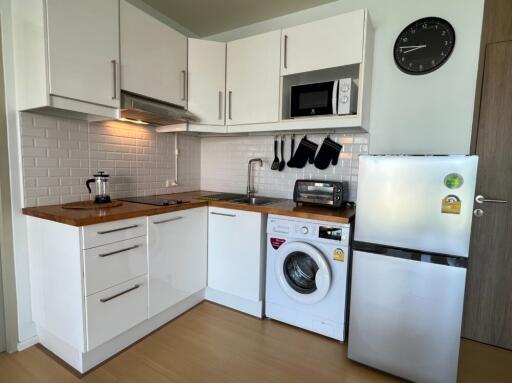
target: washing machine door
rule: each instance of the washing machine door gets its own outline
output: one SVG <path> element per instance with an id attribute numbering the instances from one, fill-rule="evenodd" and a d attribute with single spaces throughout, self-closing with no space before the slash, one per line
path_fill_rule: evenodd
<path id="1" fill-rule="evenodd" d="M 331 282 L 331 274 L 329 265 L 322 253 L 312 245 L 302 242 L 289 242 L 279 248 L 275 262 L 275 273 L 280 286 L 288 296 L 298 302 L 305 304 L 313 304 L 322 300 L 327 294 L 330 288 Z"/>

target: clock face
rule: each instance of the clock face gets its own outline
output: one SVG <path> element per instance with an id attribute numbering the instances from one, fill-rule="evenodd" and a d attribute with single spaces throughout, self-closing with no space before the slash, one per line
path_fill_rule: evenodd
<path id="1" fill-rule="evenodd" d="M 434 71 L 444 64 L 450 56 L 454 48 L 455 42 L 455 32 L 450 23 L 440 18 L 433 17 L 429 17 L 415 21 L 404 29 L 398 37 L 395 43 L 394 50 L 394 59 L 400 70 L 406 73 L 416 75 L 425 74 Z"/>

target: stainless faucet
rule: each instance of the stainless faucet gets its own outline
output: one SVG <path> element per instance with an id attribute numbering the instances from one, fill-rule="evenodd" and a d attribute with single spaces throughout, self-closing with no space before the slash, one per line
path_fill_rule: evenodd
<path id="1" fill-rule="evenodd" d="M 255 191 L 253 187 L 251 186 L 252 172 L 252 164 L 255 163 L 259 163 L 260 166 L 263 166 L 263 162 L 262 159 L 258 158 L 253 158 L 255 159 L 250 159 L 248 163 L 248 168 L 247 187 L 247 197 L 249 198 L 253 195 Z"/>

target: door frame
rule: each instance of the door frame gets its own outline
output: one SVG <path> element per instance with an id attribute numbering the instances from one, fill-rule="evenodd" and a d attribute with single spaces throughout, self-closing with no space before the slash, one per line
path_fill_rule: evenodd
<path id="1" fill-rule="evenodd" d="M 10 27 L 10 2 L 0 2 L 0 219 L 0 303 L 3 307 L 3 314 L 0 309 L 0 333 L 0 351 L 2 345 L 7 352 L 19 351 L 18 312 L 15 266 L 13 207 L 11 196 L 11 164 L 12 156 L 18 154 L 17 147 L 10 151 L 13 139 L 18 140 L 10 135 L 8 130 L 12 125 L 7 113 L 12 103 L 11 96 L 7 92 L 7 81 L 12 84 L 12 80 L 7 80 L 12 76 L 4 77 L 6 66 L 10 69 L 6 72 L 12 74 L 10 65 L 12 59 L 8 53 L 4 54 L 6 47 L 10 45 L 12 34 Z M 3 339 L 5 343 L 1 345 Z"/>

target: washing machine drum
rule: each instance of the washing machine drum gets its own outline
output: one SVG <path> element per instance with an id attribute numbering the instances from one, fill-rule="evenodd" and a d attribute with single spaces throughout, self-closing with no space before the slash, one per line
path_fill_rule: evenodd
<path id="1" fill-rule="evenodd" d="M 275 273 L 280 286 L 288 296 L 298 302 L 305 304 L 313 304 L 322 300 L 327 294 L 330 288 L 331 282 L 331 275 L 328 263 L 322 253 L 312 245 L 301 242 L 291 242 L 285 244 L 279 248 L 275 262 Z"/>

